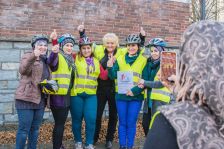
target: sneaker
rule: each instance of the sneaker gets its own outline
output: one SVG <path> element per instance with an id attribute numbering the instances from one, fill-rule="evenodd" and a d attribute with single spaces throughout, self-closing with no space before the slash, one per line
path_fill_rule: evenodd
<path id="1" fill-rule="evenodd" d="M 118 149 L 126 149 L 126 147 L 120 146 L 120 148 Z"/>
<path id="2" fill-rule="evenodd" d="M 75 145 L 75 149 L 83 149 L 83 147 L 82 142 L 76 142 Z"/>
<path id="3" fill-rule="evenodd" d="M 105 149 L 111 149 L 112 147 L 112 142 L 110 141 L 106 141 L 105 147 L 107 148 Z"/>
<path id="4" fill-rule="evenodd" d="M 87 145 L 89 146 L 85 146 L 85 149 L 95 149 L 93 145 L 91 144 Z"/>

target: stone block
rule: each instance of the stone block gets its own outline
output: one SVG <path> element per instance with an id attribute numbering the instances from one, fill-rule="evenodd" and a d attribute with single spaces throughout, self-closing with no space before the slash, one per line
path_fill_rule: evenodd
<path id="1" fill-rule="evenodd" d="M 30 43 L 18 42 L 14 42 L 14 48 L 23 49 L 31 49 L 32 48 Z"/>
<path id="2" fill-rule="evenodd" d="M 17 80 L 13 80 L 15 81 L 8 81 L 8 89 L 16 89 L 18 87 L 19 83 L 19 81 Z"/>
<path id="3" fill-rule="evenodd" d="M 5 120 L 3 121 L 8 122 L 17 122 L 18 120 L 18 115 L 16 114 L 5 114 L 4 118 L 5 116 Z"/>
<path id="4" fill-rule="evenodd" d="M 8 50 L 1 50 L 0 58 L 0 62 L 19 62 L 20 60 L 20 51 L 18 50 L 14 50 L 10 49 Z"/>
<path id="5" fill-rule="evenodd" d="M 0 80 L 6 81 L 4 80 L 17 80 L 17 71 L 6 71 L 0 70 L 0 77 L 1 75 Z"/>
<path id="6" fill-rule="evenodd" d="M 0 115 L 3 114 L 9 114 L 13 112 L 12 110 L 13 104 L 12 102 L 8 103 L 0 103 Z"/>
<path id="7" fill-rule="evenodd" d="M 13 43 L 11 42 L 0 42 L 0 49 L 4 49 L 4 48 L 8 49 L 9 48 L 13 48 Z"/>
<path id="8" fill-rule="evenodd" d="M 8 81 L 0 81 L 0 89 L 7 89 L 8 87 Z"/>
<path id="9" fill-rule="evenodd" d="M 2 63 L 2 70 L 18 70 L 19 68 L 19 63 Z"/>
<path id="10" fill-rule="evenodd" d="M 14 94 L 0 94 L 0 102 L 13 102 L 14 100 Z"/>

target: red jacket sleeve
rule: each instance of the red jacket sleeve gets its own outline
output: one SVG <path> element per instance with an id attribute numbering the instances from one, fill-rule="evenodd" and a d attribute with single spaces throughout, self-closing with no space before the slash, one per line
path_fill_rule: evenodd
<path id="1" fill-rule="evenodd" d="M 58 44 L 57 38 L 56 40 L 52 40 L 52 44 L 53 46 Z"/>
<path id="2" fill-rule="evenodd" d="M 75 61 L 76 58 L 76 53 L 72 53 L 72 56 Z"/>
<path id="3" fill-rule="evenodd" d="M 107 68 L 105 71 L 104 69 L 100 64 L 100 73 L 99 78 L 103 80 L 108 80 L 108 73 Z"/>

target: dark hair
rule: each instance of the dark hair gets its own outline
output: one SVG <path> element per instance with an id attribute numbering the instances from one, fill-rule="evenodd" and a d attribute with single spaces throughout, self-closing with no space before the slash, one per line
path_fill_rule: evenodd
<path id="1" fill-rule="evenodd" d="M 88 46 L 86 45 L 79 45 L 79 51 L 80 49 L 79 54 L 80 55 L 78 56 L 83 57 L 82 51 L 81 50 L 82 46 Z M 92 52 L 90 56 L 90 57 L 94 57 L 94 53 Z M 91 48 L 92 49 L 91 45 L 89 45 Z"/>

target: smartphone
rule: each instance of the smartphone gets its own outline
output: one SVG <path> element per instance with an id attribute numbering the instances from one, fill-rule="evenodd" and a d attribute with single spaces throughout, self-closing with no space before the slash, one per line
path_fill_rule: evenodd
<path id="1" fill-rule="evenodd" d="M 161 81 L 166 81 L 170 83 L 173 83 L 169 81 L 168 78 L 169 77 L 172 75 L 176 75 L 177 73 L 177 53 L 174 51 L 162 51 L 160 59 L 160 65 L 161 77 L 160 75 Z"/>

